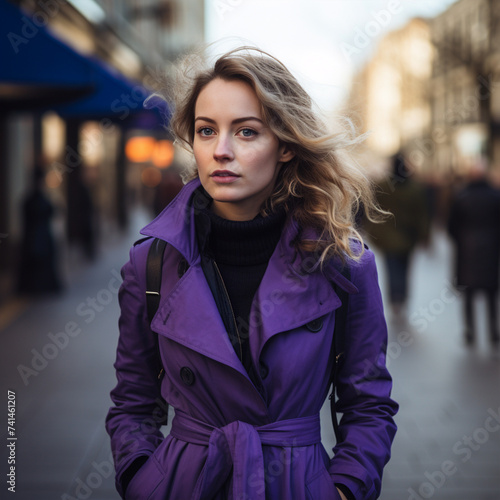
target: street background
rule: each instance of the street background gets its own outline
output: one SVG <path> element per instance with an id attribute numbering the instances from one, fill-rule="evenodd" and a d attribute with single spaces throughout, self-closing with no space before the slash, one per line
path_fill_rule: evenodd
<path id="1" fill-rule="evenodd" d="M 473 179 L 488 182 L 492 189 L 500 185 L 500 0 L 340 0 L 336 1 L 188 0 L 111 1 L 107 0 L 0 0 L 0 332 L 3 343 L 0 368 L 5 407 L 15 392 L 15 421 L 5 416 L 1 461 L 3 474 L 8 473 L 8 425 L 15 435 L 16 495 L 21 500 L 116 499 L 108 437 L 103 426 L 115 380 L 113 365 L 117 340 L 119 272 L 140 229 L 171 200 L 180 187 L 180 174 L 188 158 L 174 143 L 166 127 L 171 112 L 169 101 L 155 100 L 144 108 L 144 99 L 154 92 L 162 93 L 172 74 L 171 63 L 205 43 L 215 43 L 206 50 L 206 58 L 243 43 L 254 44 L 283 60 L 311 94 L 332 131 L 345 116 L 366 139 L 351 151 L 369 177 L 380 186 L 387 181 L 398 227 L 418 222 L 421 234 L 409 251 L 408 297 L 400 304 L 389 294 L 387 260 L 381 240 L 369 239 L 377 259 L 389 330 L 388 363 L 394 379 L 394 398 L 400 405 L 392 459 L 385 470 L 381 500 L 499 500 L 500 494 L 500 353 L 492 344 L 485 296 L 476 297 L 476 341 L 468 346 L 464 340 L 463 297 L 454 285 L 456 244 L 447 231 L 452 202 Z M 404 184 L 419 192 L 422 209 L 409 209 L 394 193 Z M 327 451 L 334 445 L 328 403 L 322 411 L 322 436 Z M 392 169 L 398 160 L 406 165 L 404 175 Z M 1 498 L 9 494 L 7 481 L 1 485 Z M 498 275 L 498 267 L 491 267 L 490 275 Z"/>

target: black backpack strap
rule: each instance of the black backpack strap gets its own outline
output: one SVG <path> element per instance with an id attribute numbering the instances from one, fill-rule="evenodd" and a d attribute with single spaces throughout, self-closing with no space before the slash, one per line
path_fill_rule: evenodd
<path id="1" fill-rule="evenodd" d="M 165 248 L 167 244 L 166 241 L 156 238 L 155 238 L 152 243 L 148 253 L 146 267 L 146 290 L 147 310 L 149 322 L 151 325 L 152 320 L 158 309 L 160 301 L 160 294 L 162 275 L 163 256 Z"/>
<path id="2" fill-rule="evenodd" d="M 337 310 L 335 314 L 335 321 L 334 332 L 331 350 L 331 356 L 333 360 L 333 365 L 330 380 L 332 387 L 332 391 L 329 397 L 330 401 L 331 414 L 334 431 L 337 442 L 339 442 L 339 425 L 335 405 L 336 380 L 339 363 L 344 354 L 348 307 L 349 294 L 337 285 L 333 285 L 336 292 L 340 299 L 342 304 Z M 341 272 L 344 277 L 350 280 L 350 269 L 345 265 Z"/>

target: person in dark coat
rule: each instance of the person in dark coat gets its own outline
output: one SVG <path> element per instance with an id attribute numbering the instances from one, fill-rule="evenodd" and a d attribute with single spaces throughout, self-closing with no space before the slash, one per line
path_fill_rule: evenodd
<path id="1" fill-rule="evenodd" d="M 392 167 L 388 175 L 378 184 L 376 195 L 379 206 L 391 214 L 383 223 L 375 224 L 368 220 L 364 221 L 364 227 L 373 244 L 381 250 L 384 256 L 388 277 L 389 298 L 392 310 L 396 319 L 400 319 L 404 312 L 408 296 L 408 277 L 412 254 L 418 244 L 425 244 L 429 239 L 430 219 L 425 190 L 421 184 L 413 178 L 412 172 L 408 166 L 403 154 L 397 154 L 392 159 Z"/>
<path id="2" fill-rule="evenodd" d="M 365 247 L 354 225 L 354 213 L 360 196 L 367 212 L 375 209 L 369 184 L 351 159 L 343 156 L 337 137 L 330 135 L 313 110 L 311 100 L 299 83 L 279 61 L 257 50 L 239 49 L 220 57 L 212 68 L 198 68 L 191 84 L 184 84 L 171 121 L 176 137 L 191 147 L 196 163 L 189 182 L 159 216 L 140 232 L 149 237 L 132 247 L 129 261 L 122 269 L 120 333 L 115 367 L 118 381 L 111 394 L 113 404 L 105 421 L 115 459 L 117 490 L 125 500 L 374 500 L 380 496 L 382 474 L 396 429 L 393 418 L 398 406 L 390 397 L 392 382 L 386 366 L 387 330 L 373 253 Z M 147 258 L 155 237 L 165 242 L 158 309 L 150 321 L 147 314 L 146 283 Z M 341 419 L 338 426 L 338 439 L 331 458 L 321 443 L 320 411 L 328 395 L 333 370 Z M 160 429 L 165 413 L 165 402 L 176 410 L 170 432 L 165 438 Z M 334 333 L 346 342 L 333 354 Z M 341 304 L 345 306 L 345 323 L 338 318 Z M 336 321 L 346 326 L 335 330 Z"/>
<path id="3" fill-rule="evenodd" d="M 500 191 L 492 186 L 487 180 L 485 164 L 479 162 L 472 170 L 468 184 L 457 194 L 451 206 L 448 224 L 448 231 L 456 247 L 455 265 L 456 283 L 459 288 L 463 288 L 465 297 L 464 304 L 465 340 L 469 344 L 475 341 L 474 310 L 474 298 L 478 291 L 484 291 L 487 298 L 489 317 L 489 331 L 491 341 L 495 344 L 499 343 L 497 301 L 497 294 L 499 286 L 500 226 Z"/>
<path id="4" fill-rule="evenodd" d="M 34 168 L 33 188 L 27 195 L 23 202 L 22 210 L 23 216 L 23 237 L 21 247 L 18 277 L 18 294 L 40 294 L 60 291 L 62 287 L 57 264 L 57 253 L 51 226 L 54 209 L 52 204 L 43 190 L 43 184 L 45 177 L 45 173 L 41 165 Z"/>

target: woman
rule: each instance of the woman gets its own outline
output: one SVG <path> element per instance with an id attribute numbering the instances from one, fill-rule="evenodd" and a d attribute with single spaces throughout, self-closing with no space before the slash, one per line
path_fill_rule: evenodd
<path id="1" fill-rule="evenodd" d="M 117 489 L 125 499 L 373 499 L 379 496 L 382 470 L 388 459 L 396 427 L 392 418 L 398 406 L 390 399 L 391 380 L 385 366 L 386 329 L 373 255 L 364 247 L 351 222 L 360 201 L 368 211 L 374 209 L 366 179 L 341 156 L 342 137 L 329 136 L 312 109 L 310 98 L 282 63 L 258 50 L 241 48 L 220 57 L 212 68 L 184 74 L 192 80 L 178 82 L 184 93 L 178 98 L 171 124 L 176 137 L 193 150 L 196 166 L 191 180 L 177 197 L 142 233 L 168 242 L 163 259 L 160 305 L 149 329 L 146 311 L 145 282 L 147 254 L 152 240 L 148 238 L 132 248 L 129 262 L 122 269 L 120 336 L 116 365 L 118 384 L 111 394 L 115 405 L 108 414 L 107 427 L 115 456 Z M 331 352 L 336 310 L 340 307 L 339 288 L 349 293 L 345 346 L 337 376 L 338 410 L 343 413 L 333 460 L 320 443 L 319 412 L 325 400 L 334 363 Z M 175 411 L 170 434 L 165 439 L 159 429 L 162 397 Z M 346 263 L 350 270 L 350 280 L 339 271 Z"/>

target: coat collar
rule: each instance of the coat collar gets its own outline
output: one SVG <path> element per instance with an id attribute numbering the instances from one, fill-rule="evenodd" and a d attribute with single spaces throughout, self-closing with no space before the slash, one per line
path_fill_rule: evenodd
<path id="1" fill-rule="evenodd" d="M 143 228 L 139 233 L 149 236 L 162 239 L 176 248 L 184 257 L 191 266 L 199 260 L 199 252 L 196 239 L 194 219 L 195 211 L 205 208 L 209 205 L 210 200 L 205 200 L 201 197 L 196 197 L 198 206 L 192 206 L 191 199 L 195 190 L 201 185 L 198 177 L 185 185 L 177 196 L 154 220 Z M 289 263 L 291 273 L 303 276 L 307 275 L 307 271 L 312 265 L 311 258 L 296 253 L 293 248 L 293 243 L 299 232 L 298 224 L 293 219 L 289 218 L 286 223 L 278 247 L 279 255 Z M 332 262 L 325 267 L 325 276 L 348 293 L 358 293 L 357 287 L 339 272 L 340 263 Z"/>
<path id="2" fill-rule="evenodd" d="M 200 257 L 197 244 L 194 219 L 195 211 L 207 207 L 210 200 L 206 200 L 205 206 L 193 206 L 191 199 L 194 192 L 201 184 L 198 178 L 187 183 L 172 202 L 150 223 L 143 228 L 140 232 L 145 235 L 164 240 L 169 244 L 176 248 L 184 257 L 191 266 L 195 264 Z M 203 198 L 197 196 L 198 203 L 203 204 Z"/>

